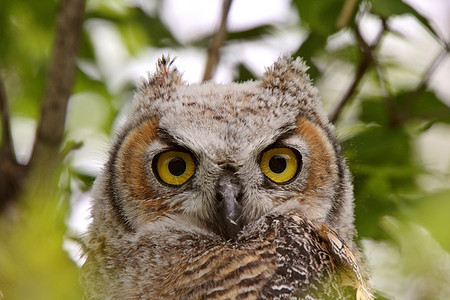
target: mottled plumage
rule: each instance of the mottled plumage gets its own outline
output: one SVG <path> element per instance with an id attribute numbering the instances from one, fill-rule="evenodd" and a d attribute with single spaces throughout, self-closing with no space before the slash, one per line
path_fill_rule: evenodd
<path id="1" fill-rule="evenodd" d="M 93 221 L 86 239 L 87 259 L 82 271 L 88 298 L 127 299 L 326 299 L 371 298 L 364 273 L 361 269 L 360 254 L 354 242 L 353 209 L 353 196 L 349 173 L 330 124 L 323 111 L 315 89 L 306 74 L 306 68 L 300 59 L 281 58 L 268 70 L 260 81 L 223 85 L 211 83 L 187 85 L 169 59 L 163 57 L 158 63 L 157 71 L 146 80 L 135 95 L 132 111 L 119 131 L 111 148 L 109 160 L 94 185 L 92 214 Z"/>

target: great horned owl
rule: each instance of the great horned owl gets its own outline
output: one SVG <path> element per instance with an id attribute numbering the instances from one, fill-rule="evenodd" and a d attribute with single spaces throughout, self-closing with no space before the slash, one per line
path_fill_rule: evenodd
<path id="1" fill-rule="evenodd" d="M 371 298 L 364 274 L 360 269 L 360 254 L 354 242 L 353 195 L 349 172 L 334 136 L 333 128 L 321 107 L 316 91 L 306 74 L 307 68 L 300 59 L 293 60 L 286 56 L 279 59 L 265 73 L 262 79 L 238 84 L 220 85 L 211 82 L 197 85 L 186 85 L 170 59 L 163 56 L 158 62 L 156 72 L 147 79 L 136 93 L 131 112 L 116 136 L 109 154 L 109 160 L 94 185 L 92 214 L 93 220 L 86 238 L 87 261 L 82 268 L 87 297 L 105 299 L 206 299 L 212 298 L 235 299 L 253 298 L 264 299 L 324 299 Z"/>

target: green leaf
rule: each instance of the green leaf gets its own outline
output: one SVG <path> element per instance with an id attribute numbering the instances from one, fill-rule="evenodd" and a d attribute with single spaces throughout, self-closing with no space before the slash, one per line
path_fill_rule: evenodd
<path id="1" fill-rule="evenodd" d="M 236 81 L 238 82 L 242 82 L 255 79 L 255 77 L 252 72 L 247 69 L 244 64 L 239 64 L 238 69 L 238 77 Z"/>
<path id="2" fill-rule="evenodd" d="M 379 125 L 384 125 L 384 126 L 388 124 L 388 112 L 385 104 L 385 100 L 380 97 L 374 97 L 370 98 L 365 98 L 361 99 L 361 109 L 360 120 L 368 124 L 371 123 L 375 123 Z"/>
<path id="3" fill-rule="evenodd" d="M 309 74 L 313 80 L 319 77 L 320 73 L 319 69 L 314 65 L 312 58 L 319 55 L 323 51 L 324 51 L 327 40 L 327 38 L 319 35 L 310 34 L 300 47 L 294 54 L 293 56 L 296 57 L 298 56 L 303 58 L 305 62 L 310 68 L 307 73 Z"/>
<path id="4" fill-rule="evenodd" d="M 126 46 L 130 53 L 134 54 L 138 53 L 143 49 L 150 44 L 150 40 L 145 29 L 135 22 L 131 21 L 129 22 L 120 24 L 120 26 L 118 27 Z"/>
<path id="5" fill-rule="evenodd" d="M 442 122 L 450 124 L 450 108 L 446 105 L 438 98 L 434 92 L 429 91 L 425 91 L 417 94 L 414 92 L 408 92 L 402 93 L 397 95 L 396 101 L 399 107 L 404 114 L 409 118 L 416 118 L 420 119 L 433 121 L 438 122 Z"/>
<path id="6" fill-rule="evenodd" d="M 412 7 L 400 0 L 369 0 L 372 4 L 372 12 L 376 14 L 385 19 L 386 19 L 394 15 L 399 15 L 403 14 L 408 13 L 412 15 L 425 27 L 434 35 L 437 36 L 434 29 L 430 24 L 428 19 L 424 17 L 417 11 Z"/>
<path id="7" fill-rule="evenodd" d="M 61 189 L 56 190 L 55 186 L 48 186 L 45 193 L 34 193 L 28 192 L 17 207 L 20 211 L 15 220 L 8 218 L 0 218 L 0 242 L 0 290 L 6 299 L 66 299 L 70 300 L 82 299 L 82 291 L 79 285 L 79 271 L 76 265 L 63 249 L 64 235 L 67 229 L 65 223 L 69 206 L 68 198 L 62 200 Z"/>
<path id="8" fill-rule="evenodd" d="M 148 46 L 162 47 L 173 46 L 180 46 L 169 30 L 156 14 L 156 16 L 148 16 L 145 12 L 138 8 L 128 8 L 126 14 L 110 14 L 103 11 L 91 11 L 86 14 L 86 20 L 99 18 L 116 24 L 120 28 L 122 28 L 121 33 L 126 34 L 127 30 L 133 30 L 136 37 L 132 38 L 139 38 L 139 36 L 145 36 L 145 40 L 141 42 L 143 46 L 145 44 Z M 139 41 L 129 41 L 127 43 L 133 50 L 136 45 L 140 47 Z M 125 36 L 123 40 L 128 40 Z"/>
<path id="9" fill-rule="evenodd" d="M 376 265 L 374 275 L 382 280 L 389 278 L 389 283 L 384 285 L 388 290 L 394 288 L 390 292 L 390 299 L 396 299 L 395 295 L 405 295 L 404 292 L 399 292 L 392 293 L 399 286 L 401 290 L 406 290 L 408 294 L 420 295 L 420 299 L 449 299 L 450 293 L 449 287 L 450 277 L 448 263 L 450 254 L 441 247 L 430 233 L 413 220 L 405 220 L 401 218 L 391 217 L 384 217 L 381 224 L 385 231 L 389 236 L 389 241 L 384 241 L 382 248 L 378 248 L 383 251 L 384 259 L 380 256 L 374 255 L 382 260 L 373 261 Z M 385 256 L 388 253 L 393 256 Z"/>
<path id="10" fill-rule="evenodd" d="M 259 39 L 263 36 L 274 32 L 275 28 L 273 25 L 269 24 L 268 25 L 264 25 L 249 29 L 249 30 L 240 31 L 236 32 L 229 32 L 226 39 L 227 41 L 234 40 L 252 40 Z M 209 39 L 211 38 L 210 36 Z"/>
<path id="11" fill-rule="evenodd" d="M 226 42 L 239 40 L 246 41 L 256 40 L 261 38 L 266 35 L 273 34 L 275 31 L 275 26 L 269 24 L 255 27 L 247 30 L 241 31 L 229 32 L 227 33 Z M 208 47 L 210 42 L 214 35 L 210 35 L 192 43 L 195 47 Z"/>
<path id="12" fill-rule="evenodd" d="M 89 33 L 85 30 L 83 30 L 82 33 L 80 47 L 78 55 L 79 58 L 84 59 L 91 61 L 95 61 L 95 53 L 92 41 L 91 40 Z"/>
<path id="13" fill-rule="evenodd" d="M 372 5 L 372 12 L 386 19 L 393 15 L 398 15 L 406 13 L 409 13 L 414 14 L 415 12 L 412 8 L 400 0 L 369 0 Z"/>
<path id="14" fill-rule="evenodd" d="M 432 124 L 437 122 L 450 123 L 450 108 L 444 104 L 441 100 L 437 98 L 436 94 L 430 91 L 421 92 L 410 91 L 397 94 L 394 99 L 391 99 L 392 107 L 388 107 L 385 99 L 379 97 L 363 98 L 361 101 L 361 109 L 360 120 L 368 124 L 373 123 L 384 126 L 387 126 L 389 122 L 389 114 L 393 114 L 396 119 L 405 122 L 414 119 L 421 120 L 427 122 L 429 128 Z"/>
<path id="15" fill-rule="evenodd" d="M 403 209 L 401 215 L 402 218 L 413 220 L 427 229 L 438 242 L 448 251 L 450 251 L 450 230 L 449 232 L 450 224 L 449 214 L 450 210 L 450 189 L 435 192 L 424 196 L 410 203 L 408 207 Z"/>
<path id="16" fill-rule="evenodd" d="M 345 153 L 360 164 L 362 163 L 370 165 L 377 166 L 389 164 L 396 165 L 409 165 L 412 155 L 411 142 L 411 138 L 402 128 L 394 128 L 392 129 L 379 126 L 367 126 L 366 130 L 359 133 L 347 140 L 343 142 L 343 146 Z"/>
<path id="17" fill-rule="evenodd" d="M 339 29 L 336 24 L 339 16 L 341 12 L 345 1 L 343 0 L 324 0 L 318 1 L 298 0 L 294 0 L 293 3 L 297 9 L 299 13 L 302 24 L 304 24 L 315 34 L 322 35 L 320 36 L 324 37 L 328 36 L 334 33 Z"/>
<path id="18" fill-rule="evenodd" d="M 69 173 L 70 171 L 70 175 L 77 179 L 82 184 L 78 187 L 83 191 L 87 191 L 91 189 L 95 180 L 95 177 L 91 176 L 93 175 L 83 173 L 73 168 L 70 168 Z"/>
<path id="19" fill-rule="evenodd" d="M 414 177 L 423 170 L 414 165 L 411 138 L 402 128 L 390 128 L 371 125 L 364 130 L 358 132 L 353 136 L 342 143 L 343 151 L 354 178 L 355 205 L 356 225 L 361 237 L 385 238 L 385 234 L 378 225 L 383 216 L 398 211 L 399 206 L 406 200 L 405 195 L 414 193 L 418 190 Z"/>
<path id="20" fill-rule="evenodd" d="M 351 63 L 357 65 L 355 64 L 359 61 L 361 54 L 361 52 L 358 45 L 354 44 L 351 44 L 344 47 L 340 48 L 330 54 L 334 56 L 334 57 Z"/>
<path id="21" fill-rule="evenodd" d="M 172 47 L 181 46 L 179 42 L 177 41 L 164 23 L 160 19 L 158 15 L 153 17 L 149 16 L 139 9 L 135 9 L 132 19 L 137 23 L 134 24 L 139 24 L 142 26 L 148 37 L 150 45 L 157 47 L 165 47 L 170 46 Z"/>
<path id="22" fill-rule="evenodd" d="M 55 20 L 56 8 L 56 2 L 52 1 L 49 2 L 17 0 L 19 1 L 0 1 L 0 49 L 1 57 L 0 66 L 3 74 L 7 74 L 4 78 L 7 95 L 10 105 L 11 115 L 18 115 L 36 119 L 38 118 L 45 80 L 47 73 L 47 66 L 53 40 L 53 29 Z"/>

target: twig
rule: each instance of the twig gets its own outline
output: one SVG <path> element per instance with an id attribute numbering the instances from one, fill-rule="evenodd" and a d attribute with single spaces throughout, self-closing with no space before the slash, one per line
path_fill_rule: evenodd
<path id="1" fill-rule="evenodd" d="M 386 22 L 383 22 L 383 26 L 382 29 L 376 38 L 373 44 L 369 45 L 363 38 L 359 30 L 358 24 L 355 27 L 355 34 L 359 42 L 362 46 L 362 52 L 363 56 L 357 68 L 355 75 L 351 84 L 340 101 L 339 100 L 337 104 L 329 115 L 330 122 L 335 123 L 339 117 L 340 114 L 345 105 L 351 100 L 364 75 L 372 64 L 376 61 L 375 60 L 373 52 L 380 42 L 387 28 Z"/>
<path id="2" fill-rule="evenodd" d="M 353 13 L 358 2 L 358 0 L 346 0 L 336 22 L 336 28 L 341 29 L 347 25 Z"/>
<path id="3" fill-rule="evenodd" d="M 372 62 L 373 58 L 369 55 L 365 55 L 359 64 L 352 83 L 346 92 L 341 100 L 339 101 L 330 114 L 329 117 L 330 122 L 335 123 L 337 120 L 343 108 L 352 97 L 362 78 L 365 73 L 368 69 Z"/>
<path id="4" fill-rule="evenodd" d="M 385 104 L 387 108 L 387 112 L 389 120 L 389 125 L 393 127 L 401 123 L 402 116 L 395 103 L 394 97 L 390 88 L 389 83 L 383 72 L 382 67 L 379 63 L 375 67 L 376 73 L 380 87 L 382 95 L 385 101 Z"/>
<path id="5" fill-rule="evenodd" d="M 409 111 L 412 105 L 416 102 L 419 97 L 426 89 L 432 76 L 442 61 L 449 52 L 450 44 L 444 44 L 444 48 L 434 59 L 424 73 L 421 80 L 417 86 L 414 90 L 410 92 L 410 97 L 409 95 L 408 100 L 405 104 L 405 111 Z"/>
<path id="6" fill-rule="evenodd" d="M 46 90 L 44 95 L 40 121 L 38 126 L 37 133 L 30 163 L 32 165 L 43 157 L 57 157 L 63 138 L 67 104 L 73 84 L 76 70 L 76 60 L 81 37 L 82 21 L 83 22 L 85 2 L 84 0 L 62 0 L 57 19 L 55 38 L 53 49 L 53 53 L 46 84 Z"/>
<path id="7" fill-rule="evenodd" d="M 12 139 L 10 124 L 10 118 L 7 99 L 5 87 L 2 78 L 2 74 L 0 71 L 0 103 L 1 115 L 3 143 L 1 146 L 1 150 L 5 151 L 6 157 L 10 160 L 15 164 L 16 162 L 15 154 Z"/>
<path id="8" fill-rule="evenodd" d="M 386 88 L 387 81 L 384 77 L 381 71 L 377 67 L 377 73 L 382 91 L 386 100 L 389 114 L 389 124 L 392 126 L 398 126 L 405 122 L 408 118 L 407 114 L 411 109 L 411 107 L 414 103 L 425 90 L 426 89 L 433 74 L 442 61 L 449 52 L 449 45 L 444 45 L 444 49 L 436 56 L 424 73 L 419 83 L 416 88 L 408 93 L 407 101 L 403 105 L 401 109 L 396 104 L 392 95 L 390 91 Z"/>
<path id="9" fill-rule="evenodd" d="M 208 51 L 208 56 L 204 74 L 203 81 L 211 80 L 216 69 L 219 59 L 219 51 L 227 35 L 227 21 L 230 8 L 233 0 L 223 0 L 223 6 L 220 26 L 215 34 L 212 39 L 209 46 Z"/>
<path id="10" fill-rule="evenodd" d="M 26 175 L 26 167 L 17 163 L 12 139 L 10 123 L 10 117 L 5 86 L 2 80 L 1 71 L 0 74 L 0 105 L 1 111 L 2 133 L 2 144 L 0 148 L 0 217 L 2 217 L 3 211 L 7 208 L 9 203 L 13 200 L 21 189 L 23 180 Z"/>
<path id="11" fill-rule="evenodd" d="M 416 90 L 420 93 L 421 90 L 425 89 L 429 82 L 432 76 L 436 70 L 437 68 L 445 57 L 445 56 L 449 54 L 450 50 L 449 51 L 450 45 L 445 43 L 444 48 L 440 53 L 436 56 L 427 69 L 422 77 L 422 79 L 418 85 L 418 86 Z"/>

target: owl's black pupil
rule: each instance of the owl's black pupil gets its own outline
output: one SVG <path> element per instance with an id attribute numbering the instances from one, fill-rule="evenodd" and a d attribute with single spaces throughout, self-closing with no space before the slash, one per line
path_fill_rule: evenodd
<path id="1" fill-rule="evenodd" d="M 287 164 L 286 160 L 283 156 L 279 155 L 275 155 L 269 159 L 269 167 L 271 171 L 278 174 L 283 172 L 284 171 L 285 171 Z"/>
<path id="2" fill-rule="evenodd" d="M 182 158 L 178 157 L 175 157 L 171 159 L 168 165 L 169 172 L 173 175 L 175 176 L 179 176 L 183 174 L 185 172 L 186 168 L 186 163 Z"/>

